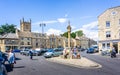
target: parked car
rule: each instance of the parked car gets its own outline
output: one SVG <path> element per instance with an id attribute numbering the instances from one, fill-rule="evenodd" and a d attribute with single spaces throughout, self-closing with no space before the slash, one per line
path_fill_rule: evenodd
<path id="1" fill-rule="evenodd" d="M 53 56 L 58 56 L 63 54 L 63 49 L 60 49 L 56 48 L 52 50 L 54 50 Z"/>
<path id="2" fill-rule="evenodd" d="M 48 49 L 44 48 L 37 48 L 35 49 L 39 54 L 40 55 L 41 55 L 48 51 Z"/>
<path id="3" fill-rule="evenodd" d="M 91 46 L 94 48 L 94 52 L 99 52 L 98 46 Z"/>
<path id="4" fill-rule="evenodd" d="M 18 53 L 22 51 L 18 49 L 14 49 L 13 52 L 14 52 Z"/>
<path id="5" fill-rule="evenodd" d="M 33 56 L 40 56 L 41 55 L 41 51 L 33 50 L 32 49 Z"/>
<path id="6" fill-rule="evenodd" d="M 94 48 L 88 48 L 87 51 L 87 53 L 94 53 Z"/>
<path id="7" fill-rule="evenodd" d="M 82 48 L 78 48 L 79 51 L 85 51 L 87 49 Z"/>
<path id="8" fill-rule="evenodd" d="M 25 50 L 21 50 L 20 53 L 20 54 L 25 55 L 27 55 L 28 57 L 29 53 L 29 49 L 23 49 Z"/>
<path id="9" fill-rule="evenodd" d="M 94 52 L 99 52 L 99 50 L 98 45 L 92 45 L 91 48 L 94 48 Z"/>
<path id="10" fill-rule="evenodd" d="M 7 71 L 5 65 L 3 64 L 4 60 L 4 58 L 0 57 L 0 75 L 7 75 Z"/>
<path id="11" fill-rule="evenodd" d="M 56 48 L 54 49 L 49 49 L 44 55 L 45 58 L 58 56 L 61 55 L 62 55 L 63 50 L 60 50 Z"/>
<path id="12" fill-rule="evenodd" d="M 110 50 L 104 49 L 102 50 L 101 51 L 101 55 L 104 56 L 110 56 L 111 54 Z"/>
<path id="13" fill-rule="evenodd" d="M 49 49 L 46 53 L 45 52 L 43 56 L 46 58 L 54 56 L 53 55 L 54 50 L 53 49 Z"/>
<path id="14" fill-rule="evenodd" d="M 87 49 L 87 53 L 94 53 L 99 52 L 98 46 L 96 45 L 92 45 L 91 47 Z"/>
<path id="15" fill-rule="evenodd" d="M 41 54 L 43 54 L 49 50 L 44 48 L 42 49 L 41 50 Z"/>

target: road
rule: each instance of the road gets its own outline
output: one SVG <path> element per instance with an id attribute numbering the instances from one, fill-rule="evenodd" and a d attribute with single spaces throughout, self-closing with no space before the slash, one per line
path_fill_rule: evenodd
<path id="1" fill-rule="evenodd" d="M 34 55 L 33 60 L 30 60 L 28 56 L 24 56 L 19 54 L 16 54 L 17 58 L 18 58 L 17 63 L 16 63 L 14 68 L 13 71 L 8 72 L 8 75 L 120 75 L 120 59 L 112 59 L 108 57 L 104 57 L 96 55 L 90 55 L 83 53 L 82 54 L 82 55 L 93 60 L 103 65 L 103 67 L 98 69 L 78 68 L 70 66 L 68 66 L 52 62 L 48 61 L 43 57 L 41 56 L 35 56 Z"/>
<path id="2" fill-rule="evenodd" d="M 84 52 L 81 53 L 82 55 L 83 56 L 98 63 L 102 65 L 102 68 L 103 72 L 110 73 L 112 75 L 120 75 L 120 55 L 117 55 L 117 58 L 112 58 L 109 56 L 103 56 L 96 54 L 87 54 Z"/>

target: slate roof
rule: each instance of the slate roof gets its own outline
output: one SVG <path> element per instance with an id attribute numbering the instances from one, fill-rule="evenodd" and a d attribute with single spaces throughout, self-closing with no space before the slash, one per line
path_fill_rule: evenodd
<path id="1" fill-rule="evenodd" d="M 14 39 L 18 39 L 18 36 L 14 33 L 6 33 L 8 34 L 0 35 L 0 38 L 9 38 Z"/>

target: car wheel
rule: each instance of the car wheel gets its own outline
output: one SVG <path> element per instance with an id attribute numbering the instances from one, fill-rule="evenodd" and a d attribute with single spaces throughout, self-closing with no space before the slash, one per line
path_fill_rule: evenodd
<path id="1" fill-rule="evenodd" d="M 53 53 L 51 56 L 52 57 L 54 57 Z"/>

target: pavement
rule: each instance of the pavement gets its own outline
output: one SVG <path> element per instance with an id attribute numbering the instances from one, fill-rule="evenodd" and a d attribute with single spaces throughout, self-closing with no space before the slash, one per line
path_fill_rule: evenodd
<path id="1" fill-rule="evenodd" d="M 59 57 L 51 57 L 53 58 L 49 58 L 46 60 L 53 62 L 55 62 L 61 64 L 72 66 L 80 68 L 101 68 L 103 66 L 101 65 L 100 64 L 90 60 L 84 57 L 81 57 L 81 59 L 66 59 Z"/>

